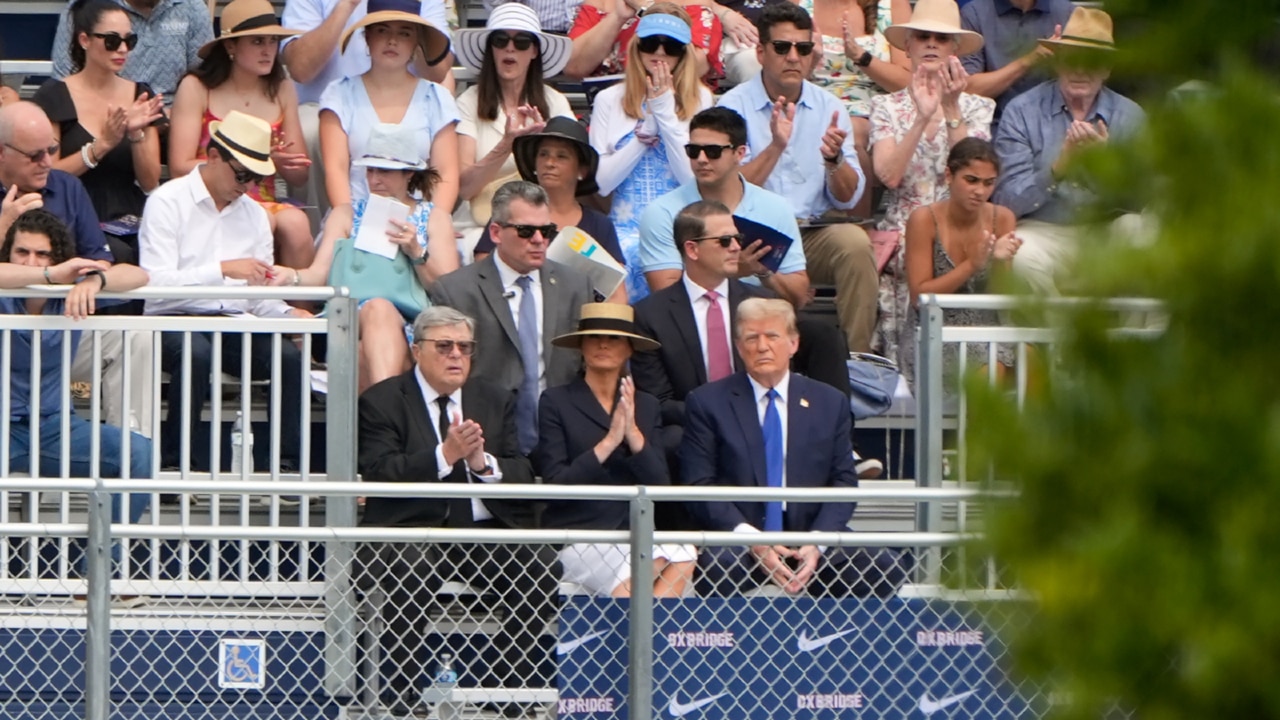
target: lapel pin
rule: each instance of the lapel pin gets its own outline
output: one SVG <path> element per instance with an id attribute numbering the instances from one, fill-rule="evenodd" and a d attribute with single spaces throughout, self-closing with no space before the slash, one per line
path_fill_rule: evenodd
<path id="1" fill-rule="evenodd" d="M 549 283 L 553 285 L 556 284 L 556 279 L 554 276 L 548 278 Z"/>
<path id="2" fill-rule="evenodd" d="M 809 407 L 809 403 L 807 399 L 803 398 L 801 398 L 799 402 L 800 407 L 805 408 Z"/>

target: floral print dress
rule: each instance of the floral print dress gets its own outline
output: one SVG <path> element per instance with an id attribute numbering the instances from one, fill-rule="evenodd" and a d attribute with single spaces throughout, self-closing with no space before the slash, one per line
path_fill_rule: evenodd
<path id="1" fill-rule="evenodd" d="M 823 27 L 823 61 L 821 67 L 817 69 L 812 79 L 814 83 L 841 99 L 851 115 L 865 117 L 870 116 L 871 100 L 874 96 L 885 94 L 883 89 L 846 55 L 843 33 L 835 34 L 838 29 Z M 874 57 L 882 61 L 889 62 L 891 58 L 889 45 L 882 32 L 891 24 L 891 0 L 879 0 L 876 11 L 875 31 L 872 35 L 856 37 L 855 41 L 861 49 L 871 52 Z M 801 0 L 798 5 L 814 17 L 814 0 Z"/>

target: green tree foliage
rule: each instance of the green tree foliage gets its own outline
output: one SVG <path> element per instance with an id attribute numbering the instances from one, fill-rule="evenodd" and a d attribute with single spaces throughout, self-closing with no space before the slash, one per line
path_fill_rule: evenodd
<path id="1" fill-rule="evenodd" d="M 972 387 L 976 468 L 996 467 L 999 478 L 1016 481 L 1022 496 L 993 512 L 989 542 L 1036 601 L 1036 617 L 1013 640 L 1018 667 L 1072 700 L 1055 708 L 1060 717 L 1098 718 L 1114 702 L 1143 720 L 1174 718 L 1280 718 L 1280 335 L 1273 324 L 1280 315 L 1280 88 L 1255 49 L 1275 36 L 1278 8 L 1274 2 L 1223 3 L 1200 0 L 1108 0 L 1125 53 L 1115 71 L 1117 85 L 1145 88 L 1139 99 L 1150 114 L 1149 133 L 1129 146 L 1108 148 L 1082 160 L 1099 182 L 1105 208 L 1140 192 L 1161 222 L 1159 237 L 1150 248 L 1135 249 L 1100 235 L 1081 260 L 1079 284 L 1089 296 L 1150 295 L 1168 303 L 1168 330 L 1156 340 L 1117 340 L 1107 332 L 1117 317 L 1089 309 L 1069 318 L 1066 341 L 1055 354 L 1052 382 L 1020 411 L 1003 396 Z M 1191 77 L 1207 81 L 1213 90 L 1192 99 L 1172 100 L 1166 90 Z"/>

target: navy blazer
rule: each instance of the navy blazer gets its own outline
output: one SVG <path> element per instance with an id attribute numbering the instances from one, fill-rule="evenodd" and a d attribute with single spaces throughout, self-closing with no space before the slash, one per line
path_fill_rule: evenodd
<path id="1" fill-rule="evenodd" d="M 546 484 L 619 485 L 666 485 L 671 482 L 660 438 L 660 414 L 658 400 L 645 392 L 636 391 L 635 420 L 645 439 L 645 446 L 639 454 L 631 454 L 625 441 L 601 464 L 595 456 L 594 446 L 607 435 L 612 418 L 599 403 L 584 379 L 580 377 L 566 385 L 545 390 L 539 404 L 539 443 L 532 455 L 535 467 Z M 560 529 L 625 529 L 629 527 L 629 503 L 622 501 L 584 500 L 549 500 L 543 512 L 541 527 Z"/>
<path id="2" fill-rule="evenodd" d="M 753 389 L 744 371 L 694 390 L 686 399 L 686 422 L 680 458 L 684 484 L 753 487 L 768 487 L 763 436 Z M 847 400 L 836 389 L 793 372 L 790 376 L 787 416 L 786 480 L 788 487 L 857 487 L 857 477 L 852 458 L 851 417 Z M 810 503 L 788 502 L 784 516 L 784 530 L 791 532 L 844 532 L 854 510 L 854 504 L 838 502 Z M 742 522 L 763 530 L 766 504 L 755 501 L 689 502 L 689 510 L 702 528 L 713 531 L 731 531 Z"/>

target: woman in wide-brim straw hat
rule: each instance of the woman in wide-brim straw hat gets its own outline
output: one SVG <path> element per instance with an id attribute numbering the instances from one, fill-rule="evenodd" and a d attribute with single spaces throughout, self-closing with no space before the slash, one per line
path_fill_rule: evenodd
<path id="1" fill-rule="evenodd" d="M 913 209 L 947 198 L 946 161 L 953 145 L 968 136 L 989 140 L 995 104 L 993 100 L 965 92 L 968 77 L 958 57 L 981 49 L 983 37 L 961 27 L 959 9 L 953 0 L 918 0 L 909 22 L 889 26 L 884 33 L 889 43 L 905 51 L 912 68 L 912 79 L 905 89 L 872 99 L 870 143 L 876 177 L 887 187 L 887 208 L 880 229 L 902 232 Z M 881 278 L 880 318 L 873 344 L 887 357 L 896 359 L 905 330 L 908 295 L 904 263 L 904 250 L 901 243 Z"/>
<path id="2" fill-rule="evenodd" d="M 314 254 L 314 243 L 308 218 L 303 210 L 282 202 L 276 195 L 277 176 L 296 188 L 306 184 L 311 168 L 298 115 L 298 99 L 294 83 L 287 77 L 278 50 L 280 39 L 301 34 L 278 24 L 269 0 L 234 0 L 223 9 L 220 36 L 200 48 L 201 64 L 180 82 L 174 100 L 169 137 L 169 167 L 174 178 L 186 175 L 204 160 L 209 137 L 208 125 L 235 110 L 263 119 L 271 125 L 273 136 L 272 158 L 278 172 L 250 187 L 248 194 L 267 210 L 275 240 L 276 259 L 281 265 L 296 268 L 309 266 Z M 253 88 L 247 98 L 242 92 L 244 88 Z"/>
<path id="3" fill-rule="evenodd" d="M 577 331 L 552 339 L 555 346 L 579 348 L 583 357 L 584 375 L 569 384 L 545 390 L 539 404 L 539 442 L 533 454 L 535 468 L 547 483 L 589 485 L 663 485 L 671 483 L 661 441 L 661 417 L 657 398 L 636 390 L 626 368 L 632 353 L 656 350 L 660 344 L 637 331 L 632 307 L 611 303 L 584 304 Z M 626 545 L 580 543 L 567 546 L 559 553 L 565 579 L 601 596 L 629 597 L 630 551 Z M 549 501 L 543 515 L 544 528 L 616 530 L 629 528 L 629 509 L 625 501 Z M 682 597 L 692 577 L 697 550 L 692 546 L 661 545 L 653 547 L 654 590 L 655 597 Z"/>
<path id="4" fill-rule="evenodd" d="M 341 43 L 344 48 L 356 32 L 362 32 L 369 50 L 371 68 L 366 73 L 334 82 L 322 94 L 320 104 L 320 139 L 325 171 L 325 186 L 331 205 L 335 207 L 368 197 L 369 191 L 363 167 L 354 166 L 351 161 L 366 154 L 373 129 L 384 122 L 406 127 L 414 134 L 416 146 L 427 150 L 425 159 L 441 175 L 431 197 L 437 210 L 430 215 L 430 233 L 433 240 L 437 236 L 453 238 L 454 229 L 449 212 L 457 200 L 459 179 L 457 125 L 459 117 L 451 92 L 436 83 L 415 76 L 409 68 L 419 56 L 429 64 L 449 56 L 448 36 L 419 15 L 420 3 L 410 0 L 368 0 L 369 14 L 344 32 Z"/>
<path id="5" fill-rule="evenodd" d="M 499 186 L 519 178 L 511 150 L 517 138 L 542 130 L 546 121 L 555 116 L 574 117 L 566 96 L 547 85 L 544 78 L 560 74 L 569 59 L 573 43 L 566 37 L 543 33 L 537 13 L 520 3 L 505 3 L 494 8 L 483 28 L 458 30 L 455 39 L 455 52 L 461 63 L 478 71 L 476 83 L 458 97 L 459 122 L 460 195 L 470 203 L 468 215 L 459 222 L 467 245 L 473 244 L 489 221 L 492 196 Z"/>

